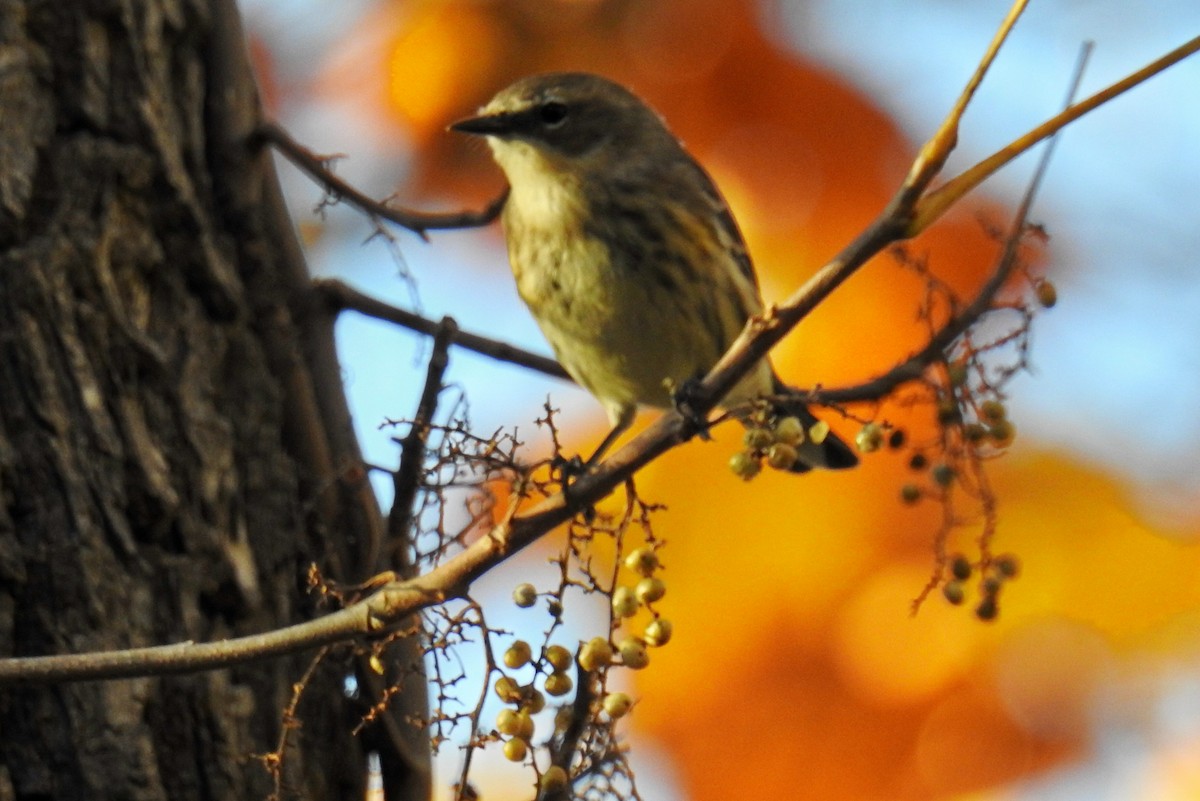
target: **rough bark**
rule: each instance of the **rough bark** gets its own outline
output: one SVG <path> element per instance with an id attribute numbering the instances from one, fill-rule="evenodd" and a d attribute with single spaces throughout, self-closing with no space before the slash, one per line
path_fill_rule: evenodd
<path id="1" fill-rule="evenodd" d="M 88 651 L 233 636 L 294 622 L 311 614 L 302 579 L 310 561 L 341 580 L 359 579 L 373 567 L 380 528 L 338 382 L 330 322 L 309 310 L 303 268 L 267 157 L 245 145 L 259 112 L 233 3 L 196 0 L 0 0 L 0 657 Z M 198 675 L 0 690 L 0 799 L 262 799 L 272 790 L 269 776 L 252 756 L 273 750 L 280 735 L 280 715 L 311 655 Z M 365 747 L 383 749 L 392 798 L 424 796 L 427 779 L 419 760 L 399 758 L 396 737 L 350 735 L 359 712 L 341 689 L 352 662 L 334 658 L 318 672 L 299 711 L 303 724 L 284 763 L 289 793 L 308 798 L 362 798 Z"/>

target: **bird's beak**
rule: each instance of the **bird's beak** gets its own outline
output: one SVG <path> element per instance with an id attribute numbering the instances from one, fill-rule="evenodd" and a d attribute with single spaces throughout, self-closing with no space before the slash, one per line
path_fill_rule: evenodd
<path id="1" fill-rule="evenodd" d="M 476 135 L 503 136 L 510 133 L 514 130 L 515 115 L 511 113 L 495 113 L 482 115 L 461 120 L 450 125 L 449 130 Z"/>

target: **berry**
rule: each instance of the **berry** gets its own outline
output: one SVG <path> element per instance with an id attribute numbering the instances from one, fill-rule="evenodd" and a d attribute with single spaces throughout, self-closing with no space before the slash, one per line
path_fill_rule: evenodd
<path id="1" fill-rule="evenodd" d="M 650 548 L 643 547 L 634 550 L 625 558 L 624 563 L 627 568 L 643 576 L 651 576 L 660 565 L 657 555 L 654 550 Z"/>
<path id="2" fill-rule="evenodd" d="M 1006 419 L 1007 415 L 1007 411 L 1003 403 L 994 399 L 985 401 L 981 406 L 980 410 L 982 417 L 986 420 L 993 423 Z"/>
<path id="3" fill-rule="evenodd" d="M 546 659 L 556 672 L 562 672 L 566 670 L 570 667 L 572 660 L 571 653 L 564 647 L 560 645 L 550 645 L 546 650 L 545 655 Z"/>
<path id="4" fill-rule="evenodd" d="M 515 710 L 506 707 L 499 712 L 496 719 L 496 728 L 503 734 L 511 736 L 516 736 L 521 732 L 522 726 L 521 715 Z"/>
<path id="5" fill-rule="evenodd" d="M 805 437 L 805 432 L 803 424 L 796 416 L 788 416 L 781 419 L 775 424 L 774 435 L 775 440 L 781 443 L 795 446 L 803 442 Z"/>
<path id="6" fill-rule="evenodd" d="M 963 602 L 965 595 L 962 584 L 956 581 L 952 581 L 943 585 L 942 592 L 945 599 L 950 603 L 954 605 L 959 605 Z"/>
<path id="7" fill-rule="evenodd" d="M 521 640 L 516 640 L 504 653 L 502 659 L 505 665 L 510 668 L 516 669 L 528 664 L 531 658 L 531 648 L 528 642 Z"/>
<path id="8" fill-rule="evenodd" d="M 635 592 L 637 600 L 643 603 L 653 603 L 661 599 L 665 594 L 666 590 L 665 583 L 660 579 L 653 577 L 648 577 L 639 581 L 636 587 Z"/>
<path id="9" fill-rule="evenodd" d="M 939 486 L 946 487 L 951 484 L 955 476 L 955 471 L 953 467 L 946 463 L 937 463 L 932 469 L 932 478 Z"/>
<path id="10" fill-rule="evenodd" d="M 624 716 L 628 712 L 632 705 L 632 699 L 626 694 L 622 692 L 614 692 L 606 695 L 602 703 L 605 712 L 613 719 L 618 719 Z"/>
<path id="11" fill-rule="evenodd" d="M 568 781 L 568 777 L 566 771 L 561 767 L 557 765 L 552 765 L 543 773 L 539 781 L 540 795 L 546 796 L 559 793 L 567 787 Z"/>
<path id="12" fill-rule="evenodd" d="M 623 664 L 632 669 L 643 669 L 649 664 L 649 655 L 644 641 L 635 637 L 627 637 L 617 646 Z"/>
<path id="13" fill-rule="evenodd" d="M 752 451 L 756 451 L 765 449 L 775 442 L 775 436 L 769 431 L 764 428 L 747 428 L 743 435 L 743 445 L 748 449 Z"/>
<path id="14" fill-rule="evenodd" d="M 673 632 L 673 627 L 669 620 L 662 618 L 658 618 L 647 625 L 643 635 L 647 644 L 654 647 L 660 647 L 664 645 L 671 639 Z"/>
<path id="15" fill-rule="evenodd" d="M 566 673 L 555 673 L 545 678 L 544 689 L 547 694 L 556 697 L 564 695 L 570 692 L 573 687 L 572 679 Z"/>
<path id="16" fill-rule="evenodd" d="M 855 440 L 857 448 L 864 453 L 870 453 L 878 450 L 883 443 L 883 432 L 881 427 L 875 423 L 868 423 L 862 427 L 856 436 Z"/>
<path id="17" fill-rule="evenodd" d="M 537 597 L 537 591 L 533 584 L 527 583 L 521 583 L 513 591 L 513 599 L 515 604 L 521 608 L 527 608 L 531 607 L 536 603 Z"/>
<path id="18" fill-rule="evenodd" d="M 524 739 L 514 738 L 505 742 L 503 749 L 504 756 L 509 760 L 515 762 L 521 762 L 526 758 L 528 751 L 528 747 Z"/>
<path id="19" fill-rule="evenodd" d="M 607 666 L 611 663 L 613 656 L 613 649 L 607 638 L 597 637 L 591 640 L 580 649 L 579 664 L 585 670 L 591 672 Z"/>
<path id="20" fill-rule="evenodd" d="M 742 451 L 734 454 L 730 459 L 729 464 L 730 470 L 736 475 L 744 480 L 748 481 L 754 478 L 761 470 L 761 465 L 758 459 L 752 451 Z"/>
<path id="21" fill-rule="evenodd" d="M 1043 280 L 1036 285 L 1035 292 L 1039 304 L 1044 308 L 1049 309 L 1054 307 L 1057 302 L 1057 291 L 1055 285 L 1051 282 L 1047 280 Z"/>
<path id="22" fill-rule="evenodd" d="M 767 450 L 766 457 L 766 461 L 769 466 L 777 470 L 789 470 L 796 464 L 798 457 L 798 450 L 792 445 L 781 443 L 776 443 Z"/>
<path id="23" fill-rule="evenodd" d="M 638 606 L 638 598 L 632 589 L 626 586 L 621 586 L 616 588 L 612 597 L 611 602 L 614 616 L 618 618 L 625 618 L 633 616 L 637 612 Z M 645 579 L 642 581 L 648 581 L 653 579 Z"/>
<path id="24" fill-rule="evenodd" d="M 521 691 L 519 686 L 515 680 L 507 676 L 500 676 L 494 684 L 494 690 L 497 696 L 504 702 L 511 703 L 519 701 L 521 697 Z"/>

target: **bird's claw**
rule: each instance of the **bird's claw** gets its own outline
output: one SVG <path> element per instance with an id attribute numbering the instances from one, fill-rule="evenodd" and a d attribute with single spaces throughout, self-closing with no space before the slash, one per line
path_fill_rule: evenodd
<path id="1" fill-rule="evenodd" d="M 672 401 L 676 411 L 690 423 L 701 440 L 709 441 L 713 438 L 709 433 L 709 424 L 706 416 L 699 413 L 695 410 L 695 402 L 701 398 L 701 378 L 694 377 L 686 380 L 679 385 L 672 394 Z"/>

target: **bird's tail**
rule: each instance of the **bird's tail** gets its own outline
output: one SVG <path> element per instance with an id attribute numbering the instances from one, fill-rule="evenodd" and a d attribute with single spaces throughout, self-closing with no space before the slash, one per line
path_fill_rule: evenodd
<path id="1" fill-rule="evenodd" d="M 776 422 L 790 416 L 799 419 L 805 432 L 802 442 L 797 444 L 798 459 L 790 469 L 791 472 L 802 473 L 814 468 L 835 469 L 844 469 L 856 466 L 859 460 L 853 449 L 843 440 L 823 426 L 818 427 L 814 436 L 814 427 L 819 421 L 800 398 L 789 399 L 785 396 L 795 391 L 777 380 L 775 389 L 778 400 L 772 405 L 771 413 Z"/>

